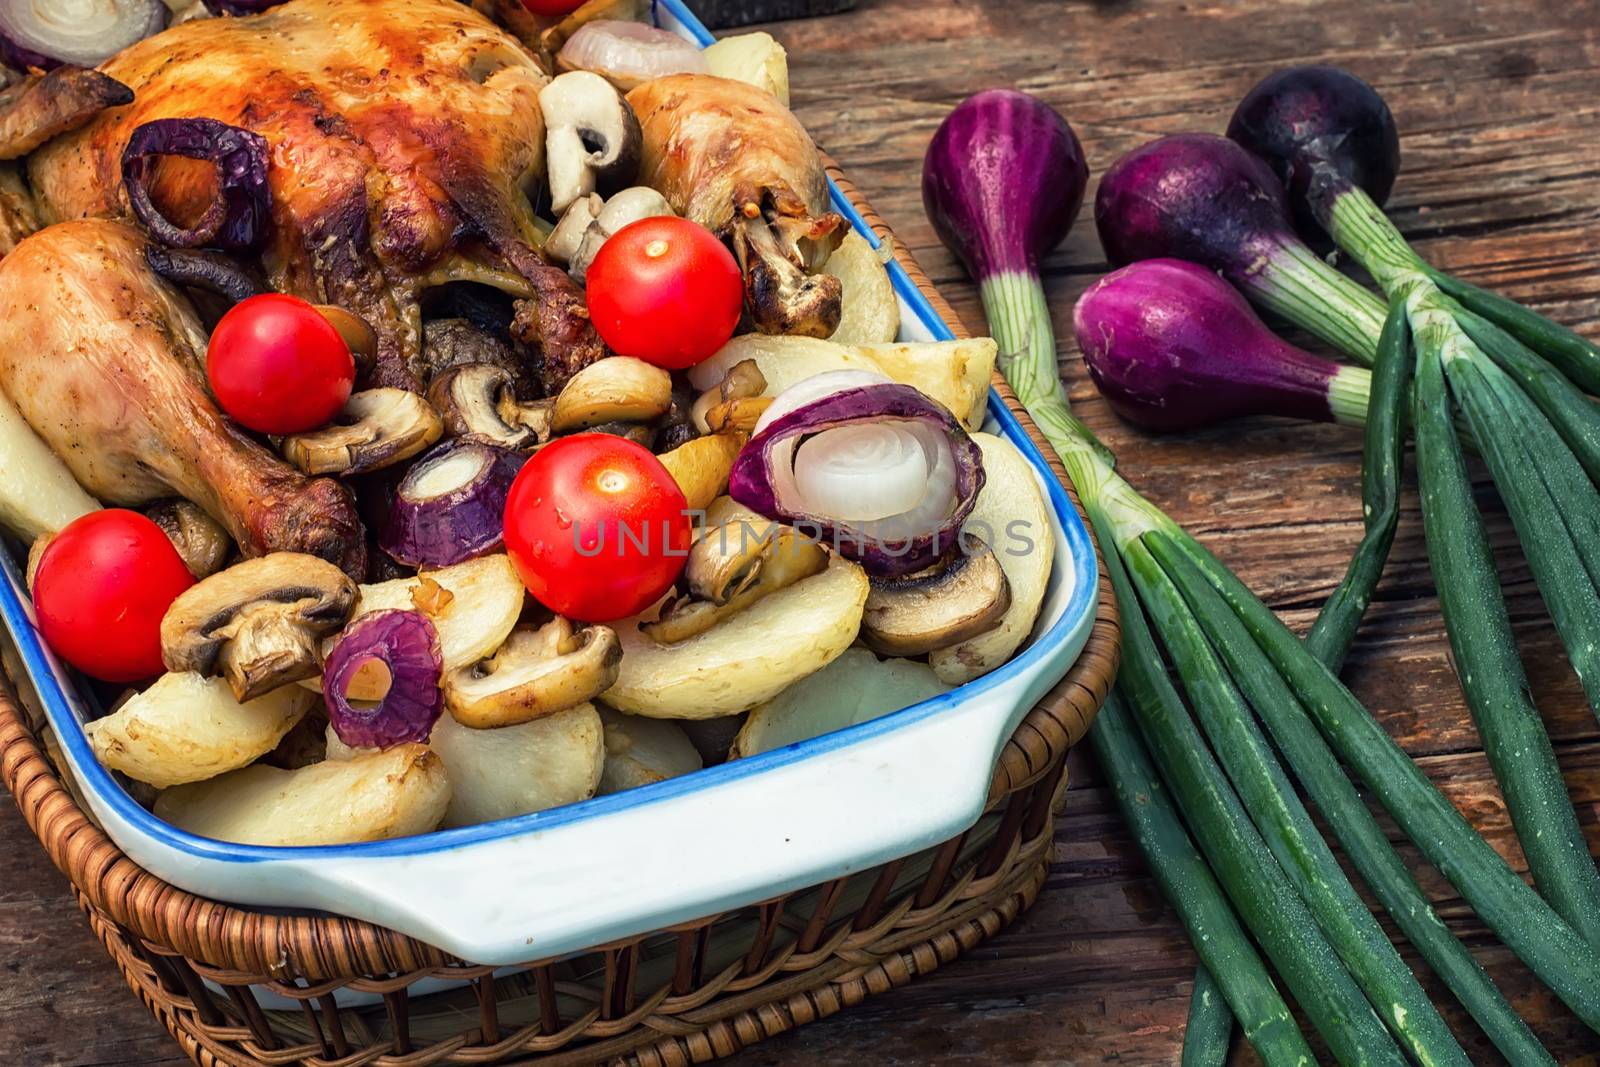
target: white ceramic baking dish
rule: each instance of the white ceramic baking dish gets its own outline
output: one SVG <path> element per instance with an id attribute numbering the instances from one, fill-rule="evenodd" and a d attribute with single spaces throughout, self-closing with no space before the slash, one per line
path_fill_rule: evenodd
<path id="1" fill-rule="evenodd" d="M 196 837 L 154 818 L 95 760 L 81 725 L 100 713 L 78 678 L 48 653 L 35 628 L 17 560 L 4 557 L 0 611 L 93 815 L 122 849 L 156 875 L 191 892 L 247 906 L 320 909 L 379 923 L 472 961 L 497 965 L 555 957 L 802 889 L 941 843 L 968 828 L 980 816 L 998 754 L 1025 714 L 1067 671 L 1087 641 L 1098 603 L 1096 562 L 1090 538 L 1061 485 L 1009 411 L 995 399 L 986 428 L 1009 439 L 1031 462 L 1052 514 L 1057 562 L 1032 641 L 1005 666 L 948 694 L 833 734 L 639 789 L 503 821 L 404 839 L 337 847 L 287 848 L 246 846 Z M 952 334 L 897 262 L 888 265 L 901 302 L 903 340 L 948 339 Z M 703 45 L 712 38 L 677 0 L 658 0 L 657 22 Z M 878 239 L 836 188 L 834 205 L 874 246 Z"/>

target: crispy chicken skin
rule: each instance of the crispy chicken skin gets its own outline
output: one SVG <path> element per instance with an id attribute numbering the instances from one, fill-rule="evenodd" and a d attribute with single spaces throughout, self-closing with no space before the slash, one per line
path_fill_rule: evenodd
<path id="1" fill-rule="evenodd" d="M 280 550 L 308 552 L 337 563 L 358 579 L 364 577 L 365 539 L 351 499 L 343 487 L 329 479 L 308 479 L 234 428 L 217 409 L 206 388 L 203 366 L 207 335 L 189 301 L 146 267 L 144 236 L 127 224 L 106 219 L 58 224 L 28 238 L 0 262 L 0 385 L 33 429 L 61 456 L 83 488 L 110 505 L 137 505 L 177 495 L 194 502 L 225 527 L 247 556 Z"/>
<path id="2" fill-rule="evenodd" d="M 372 384 L 422 387 L 420 292 L 443 274 L 491 282 L 535 303 L 524 336 L 558 366 L 583 365 L 605 353 L 570 279 L 536 253 L 527 191 L 537 188 L 544 171 L 544 128 L 537 96 L 547 77 L 517 40 L 458 0 L 294 0 L 255 16 L 186 22 L 132 46 L 103 65 L 104 72 L 133 88 L 135 101 L 46 146 L 29 159 L 32 182 L 49 220 L 126 214 L 119 160 L 134 128 L 156 118 L 206 116 L 259 133 L 269 142 L 274 231 L 262 258 L 273 286 L 318 302 L 337 303 L 367 318 L 380 336 L 380 350 Z M 196 218 L 210 200 L 211 178 L 203 168 L 163 166 L 154 187 L 154 200 L 179 222 Z"/>
<path id="3" fill-rule="evenodd" d="M 707 75 L 683 74 L 648 81 L 627 94 L 644 134 L 641 181 L 661 191 L 675 211 L 706 226 L 730 242 L 745 275 L 747 309 L 761 332 L 828 337 L 838 326 L 842 288 L 837 278 L 816 273 L 843 235 L 841 216 L 829 211 L 828 187 L 820 153 L 798 120 L 771 94 L 745 83 Z"/>

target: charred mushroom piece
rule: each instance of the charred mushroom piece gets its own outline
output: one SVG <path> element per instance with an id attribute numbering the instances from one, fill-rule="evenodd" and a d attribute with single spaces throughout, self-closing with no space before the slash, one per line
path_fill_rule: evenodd
<path id="1" fill-rule="evenodd" d="M 197 579 L 204 579 L 220 571 L 234 548 L 233 542 L 225 529 L 195 504 L 185 500 L 175 500 L 154 505 L 146 510 L 146 515 L 160 527 L 175 547 L 186 566 Z"/>
<path id="2" fill-rule="evenodd" d="M 422 397 L 400 388 L 376 388 L 353 394 L 334 425 L 309 433 L 285 437 L 280 447 L 284 457 L 306 474 L 357 474 L 380 469 L 418 454 L 443 436 L 443 425 L 439 416 Z"/>
<path id="3" fill-rule="evenodd" d="M 552 401 L 545 400 L 523 403 L 517 400 L 510 372 L 490 364 L 470 364 L 452 368 L 437 376 L 430 385 L 427 399 L 441 417 L 446 435 L 515 450 L 529 448 L 547 441 L 551 433 Z"/>
<path id="4" fill-rule="evenodd" d="M 606 78 L 589 71 L 573 71 L 557 76 L 539 91 L 539 101 L 546 123 L 546 150 L 553 211 L 560 214 L 579 198 L 599 190 L 603 195 L 628 186 L 638 175 L 642 142 L 640 124 L 621 93 Z"/>
<path id="5" fill-rule="evenodd" d="M 518 628 L 492 657 L 446 674 L 443 684 L 446 705 L 457 722 L 479 730 L 521 724 L 577 706 L 600 694 L 615 682 L 622 653 L 617 634 L 606 626 L 589 626 L 576 631 L 568 620 L 558 617 L 538 628 Z"/>
<path id="6" fill-rule="evenodd" d="M 963 548 L 942 565 L 895 579 L 872 578 L 860 635 L 862 642 L 875 651 L 887 656 L 917 656 L 967 640 L 998 625 L 1010 604 L 1010 588 L 1005 573 L 991 549 L 978 538 L 967 536 Z"/>
<path id="7" fill-rule="evenodd" d="M 321 639 L 339 630 L 351 615 L 357 596 L 357 587 L 339 568 L 314 556 L 298 553 L 274 553 L 238 564 L 202 580 L 179 596 L 164 616 L 161 627 L 163 662 L 169 670 L 224 677 L 238 701 L 245 702 L 289 683 L 316 676 L 321 670 Z"/>
<path id="8" fill-rule="evenodd" d="M 557 433 L 567 433 L 611 422 L 644 423 L 656 419 L 668 410 L 672 401 L 672 380 L 666 370 L 630 357 L 614 356 L 592 363 L 574 375 L 557 396 L 552 417 L 552 430 Z"/>
<path id="9" fill-rule="evenodd" d="M 687 594 L 666 604 L 656 622 L 640 624 L 640 631 L 659 643 L 672 644 L 700 634 L 762 598 L 821 572 L 827 565 L 827 553 L 819 543 L 792 528 L 774 523 L 742 508 L 714 509 L 704 533 L 690 550 L 682 581 Z"/>

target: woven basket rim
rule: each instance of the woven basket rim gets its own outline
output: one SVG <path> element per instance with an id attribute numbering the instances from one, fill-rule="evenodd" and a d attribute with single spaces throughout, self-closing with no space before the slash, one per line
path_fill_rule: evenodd
<path id="1" fill-rule="evenodd" d="M 453 966 L 464 962 L 430 945 L 382 926 L 337 915 L 283 915 L 215 901 L 177 888 L 137 865 L 90 820 L 53 768 L 12 695 L 0 691 L 0 776 L 33 833 L 83 900 L 138 937 L 214 967 L 252 973 L 317 980 Z M 1028 713 L 1004 746 L 991 783 L 988 804 L 1039 781 L 1086 732 L 1114 682 L 1119 656 L 1120 623 L 1098 543 L 1099 596 L 1096 616 L 1087 643 L 1068 673 Z M 997 371 L 993 387 L 1040 451 L 1082 516 L 1082 506 L 1061 462 Z M 971 336 L 904 246 L 894 244 L 896 259 L 957 337 Z M 893 233 L 830 159 L 827 173 L 879 237 L 892 240 Z"/>

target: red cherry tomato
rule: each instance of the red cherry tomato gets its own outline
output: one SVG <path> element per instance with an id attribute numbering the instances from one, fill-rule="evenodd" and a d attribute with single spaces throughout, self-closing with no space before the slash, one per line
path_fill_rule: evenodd
<path id="1" fill-rule="evenodd" d="M 504 524 L 507 549 L 530 593 L 545 606 L 566 617 L 589 622 L 604 622 L 631 616 L 658 600 L 675 582 L 684 565 L 691 534 L 686 498 L 670 473 L 646 448 L 616 436 L 589 433 L 558 439 L 534 454 L 517 475 L 507 499 Z"/>
<path id="2" fill-rule="evenodd" d="M 739 320 L 743 294 L 743 280 L 735 257 L 709 230 L 685 218 L 661 217 L 640 220 L 625 227 L 603 243 L 586 274 L 588 310 L 600 337 L 618 354 L 637 358 L 670 370 L 683 370 L 711 356 L 731 338 Z"/>
<path id="3" fill-rule="evenodd" d="M 522 0 L 523 6 L 532 14 L 551 16 L 563 16 L 569 14 L 582 6 L 585 0 Z"/>
<path id="4" fill-rule="evenodd" d="M 175 598 L 196 582 L 167 536 L 153 521 L 134 511 L 111 509 L 86 514 L 70 523 L 48 543 L 40 558 L 33 585 L 35 611 L 42 634 L 56 654 L 89 675 L 110 682 L 131 683 L 163 672 L 159 632 L 161 620 Z"/>
<path id="5" fill-rule="evenodd" d="M 272 293 L 250 297 L 227 311 L 211 334 L 207 355 L 207 373 L 213 393 L 224 411 L 241 424 L 260 433 L 287 434 L 309 431 L 327 424 L 348 402 L 355 376 L 355 363 L 349 347 L 331 323 L 306 301 L 289 295 Z"/>

